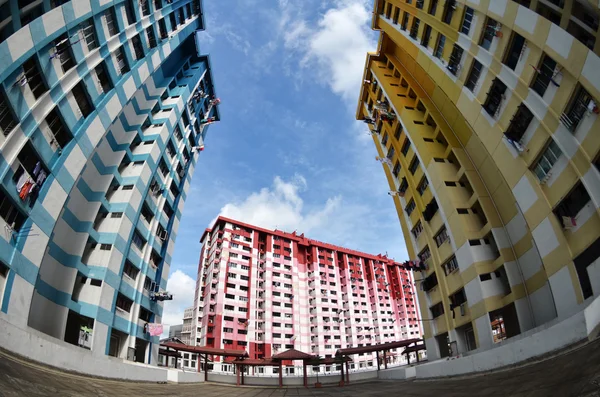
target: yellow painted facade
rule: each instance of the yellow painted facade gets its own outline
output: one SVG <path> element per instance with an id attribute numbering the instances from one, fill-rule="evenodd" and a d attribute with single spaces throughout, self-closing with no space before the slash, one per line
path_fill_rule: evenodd
<path id="1" fill-rule="evenodd" d="M 443 0 L 375 0 L 372 28 L 381 31 L 377 53 L 368 55 L 356 118 L 367 122 L 380 156 L 389 158 L 383 164 L 411 259 L 421 259 L 427 266 L 420 276 L 419 300 L 428 352 L 431 358 L 492 347 L 496 342 L 581 310 L 587 299 L 600 294 L 600 114 L 600 47 L 597 38 L 599 9 L 584 1 L 589 16 L 582 22 L 580 9 L 569 4 L 548 8 L 547 2 L 498 0 L 461 1 Z M 591 25 L 582 33 L 580 24 Z"/>

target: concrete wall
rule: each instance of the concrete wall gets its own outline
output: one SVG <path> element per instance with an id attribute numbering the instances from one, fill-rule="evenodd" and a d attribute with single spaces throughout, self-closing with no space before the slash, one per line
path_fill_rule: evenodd
<path id="1" fill-rule="evenodd" d="M 172 369 L 168 369 L 168 373 L 167 377 L 169 382 L 180 383 L 197 383 L 204 382 L 204 373 L 192 372 L 185 372 L 180 370 Z"/>
<path id="2" fill-rule="evenodd" d="M 267 386 L 279 386 L 279 378 L 276 376 L 246 376 L 244 378 L 244 385 Z M 214 382 L 230 384 L 236 384 L 237 380 L 236 375 L 216 374 L 211 374 L 209 371 L 208 379 L 210 382 Z M 377 371 L 366 371 L 351 373 L 350 376 L 350 382 L 372 379 L 377 379 Z M 341 379 L 341 374 L 334 374 L 330 375 L 318 376 L 318 381 L 324 385 L 332 385 L 337 384 Z M 303 376 L 286 377 L 284 374 L 283 381 L 283 386 L 303 386 Z M 308 376 L 307 381 L 310 388 L 317 382 L 317 376 Z"/>
<path id="3" fill-rule="evenodd" d="M 166 369 L 126 361 L 106 356 L 97 357 L 90 351 L 56 339 L 30 327 L 17 327 L 9 315 L 0 312 L 0 346 L 28 359 L 70 371 L 102 377 L 139 381 L 164 382 L 168 380 Z M 186 375 L 181 378 L 185 381 L 190 378 Z"/>
<path id="4" fill-rule="evenodd" d="M 512 365 L 552 352 L 597 335 L 600 325 L 600 298 L 596 298 L 588 304 L 584 310 L 566 319 L 557 319 L 499 344 L 497 347 L 465 356 L 448 360 L 440 360 L 411 367 L 405 367 L 383 370 L 379 374 L 379 379 L 393 379 L 426 378 L 460 375 L 493 370 Z"/>

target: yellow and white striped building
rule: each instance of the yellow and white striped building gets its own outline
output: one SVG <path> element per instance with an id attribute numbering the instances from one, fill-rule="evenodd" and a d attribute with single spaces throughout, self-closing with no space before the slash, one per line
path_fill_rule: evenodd
<path id="1" fill-rule="evenodd" d="M 600 40 L 596 40 L 600 10 L 598 0 L 521 0 L 375 0 L 372 27 L 381 32 L 376 53 L 368 54 L 356 117 L 368 121 L 380 157 L 392 160 L 382 162 L 392 193 L 411 259 L 421 258 L 428 267 L 421 274 L 418 290 L 429 359 L 491 348 L 497 343 L 553 321 L 557 322 L 581 311 L 594 297 L 600 296 L 600 125 L 598 103 L 600 96 Z"/>

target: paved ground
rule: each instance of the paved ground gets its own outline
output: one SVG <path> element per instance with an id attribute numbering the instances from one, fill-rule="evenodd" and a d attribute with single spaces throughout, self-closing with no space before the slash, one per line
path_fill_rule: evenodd
<path id="1" fill-rule="evenodd" d="M 240 388 L 215 384 L 200 384 L 190 385 L 135 383 L 97 379 L 64 372 L 12 357 L 0 350 L 0 397 L 27 396 L 58 396 L 62 397 L 81 396 L 115 396 L 207 397 L 228 396 L 235 397 L 330 396 L 433 396 L 456 397 L 489 396 L 500 397 L 507 396 L 546 397 L 550 396 L 565 397 L 573 396 L 590 397 L 600 397 L 600 339 L 553 358 L 518 368 L 477 376 L 429 381 L 383 381 L 354 384 L 343 388 L 331 387 L 319 389 L 289 388 L 282 389 L 247 387 Z"/>

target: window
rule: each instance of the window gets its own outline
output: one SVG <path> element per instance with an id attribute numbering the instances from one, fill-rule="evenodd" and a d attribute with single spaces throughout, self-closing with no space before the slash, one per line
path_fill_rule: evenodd
<path id="1" fill-rule="evenodd" d="M 149 322 L 151 318 L 152 314 L 153 313 L 143 307 L 140 307 L 139 316 L 140 319 L 144 321 Z"/>
<path id="2" fill-rule="evenodd" d="M 428 13 L 431 15 L 435 15 L 437 11 L 438 1 L 439 0 L 431 0 L 430 2 L 429 9 Z"/>
<path id="3" fill-rule="evenodd" d="M 396 177 L 398 177 L 401 167 L 399 162 L 397 160 L 393 169 L 393 175 Z"/>
<path id="4" fill-rule="evenodd" d="M 79 25 L 79 33 L 83 36 L 83 40 L 86 44 L 88 51 L 92 51 L 94 49 L 98 47 L 95 30 L 94 25 L 92 19 L 88 19 Z"/>
<path id="5" fill-rule="evenodd" d="M 520 59 L 525 48 L 525 38 L 515 32 L 513 32 L 512 38 L 503 63 L 510 69 L 514 70 Z"/>
<path id="6" fill-rule="evenodd" d="M 393 24 L 397 24 L 399 19 L 400 9 L 397 7 L 394 8 L 393 20 Z"/>
<path id="7" fill-rule="evenodd" d="M 162 0 L 154 0 L 155 11 L 156 10 L 158 10 L 162 8 Z"/>
<path id="8" fill-rule="evenodd" d="M 429 42 L 431 35 L 432 28 L 428 25 L 425 25 L 425 26 L 422 37 L 421 44 L 424 47 L 428 47 Z"/>
<path id="9" fill-rule="evenodd" d="M 146 33 L 148 41 L 148 45 L 150 48 L 154 48 L 157 46 L 157 42 L 156 37 L 153 26 L 148 26 L 150 27 L 146 28 Z"/>
<path id="10" fill-rule="evenodd" d="M 130 71 L 130 68 L 122 46 L 118 48 L 114 51 L 117 68 L 117 70 L 120 75 L 122 75 Z"/>
<path id="11" fill-rule="evenodd" d="M 532 90 L 538 94 L 543 97 L 548 87 L 551 82 L 558 86 L 553 80 L 557 64 L 554 60 L 544 53 L 539 66 L 535 71 L 536 73 L 531 86 Z"/>
<path id="12" fill-rule="evenodd" d="M 133 303 L 134 302 L 122 294 L 118 293 L 116 304 L 116 307 L 126 312 L 130 312 L 131 307 Z"/>
<path id="13" fill-rule="evenodd" d="M 438 247 L 439 247 L 445 242 L 449 240 L 449 238 L 446 227 L 444 225 L 441 230 L 435 235 L 434 240 L 435 240 Z"/>
<path id="14" fill-rule="evenodd" d="M 523 104 L 518 107 L 517 111 L 513 117 L 508 128 L 505 133 L 506 137 L 511 140 L 519 142 L 522 138 L 533 118 L 532 112 Z"/>
<path id="15" fill-rule="evenodd" d="M 549 175 L 551 169 L 560 157 L 562 153 L 555 141 L 551 139 L 549 145 L 541 155 L 539 159 L 533 167 L 533 171 L 538 178 L 541 182 L 545 180 Z"/>
<path id="16" fill-rule="evenodd" d="M 414 17 L 413 16 L 413 21 L 410 33 L 410 37 L 414 39 L 416 39 L 417 38 L 420 21 L 418 18 Z"/>
<path id="17" fill-rule="evenodd" d="M 108 74 L 106 70 L 106 66 L 104 62 L 102 62 L 96 66 L 95 71 L 98 81 L 99 89 L 100 93 L 108 93 L 113 87 L 112 83 Z"/>
<path id="18" fill-rule="evenodd" d="M 419 259 L 423 262 L 424 262 L 431 258 L 431 253 L 429 248 L 427 247 L 425 247 L 422 252 L 418 254 Z"/>
<path id="19" fill-rule="evenodd" d="M 139 269 L 138 269 L 128 260 L 126 260 L 123 270 L 123 274 L 127 276 L 133 280 L 136 280 L 137 276 L 139 273 Z"/>
<path id="20" fill-rule="evenodd" d="M 451 24 L 452 19 L 455 11 L 456 9 L 456 0 L 446 0 L 444 7 L 444 13 L 443 11 L 442 21 L 447 24 Z"/>
<path id="21" fill-rule="evenodd" d="M 142 13 L 142 15 L 146 16 L 150 15 L 149 1 L 147 0 L 140 0 L 140 5 Z"/>
<path id="22" fill-rule="evenodd" d="M 496 35 L 497 31 L 499 30 L 498 23 L 493 19 L 488 17 L 485 24 L 484 29 L 480 43 L 480 46 L 487 50 L 489 50 L 491 46 L 493 39 Z"/>
<path id="23" fill-rule="evenodd" d="M 423 228 L 422 224 L 419 219 L 414 227 L 413 227 L 412 231 L 411 231 L 415 239 L 419 237 L 423 230 Z"/>
<path id="24" fill-rule="evenodd" d="M 402 30 L 406 31 L 408 26 L 409 16 L 410 15 L 408 12 L 404 12 L 402 21 L 401 28 Z"/>
<path id="25" fill-rule="evenodd" d="M 4 136 L 8 136 L 10 133 L 18 123 L 13 111 L 9 104 L 9 102 L 5 99 L 4 95 L 0 94 L 0 128 Z"/>
<path id="26" fill-rule="evenodd" d="M 444 314 L 444 309 L 443 304 L 444 303 L 440 302 L 439 303 L 431 307 L 430 306 L 431 315 L 432 313 L 432 318 L 436 318 Z"/>
<path id="27" fill-rule="evenodd" d="M 439 35 L 438 40 L 434 54 L 434 57 L 441 59 L 443 55 L 443 52 L 446 38 L 444 35 L 440 34 Z"/>
<path id="28" fill-rule="evenodd" d="M 108 30 L 109 35 L 112 36 L 118 34 L 119 30 L 116 22 L 116 18 L 114 8 L 111 8 L 104 13 L 104 17 Z"/>
<path id="29" fill-rule="evenodd" d="M 138 3 L 137 2 L 136 0 L 125 0 L 124 5 L 126 13 L 127 21 L 128 25 L 134 24 L 136 22 L 136 18 L 135 13 L 133 9 L 132 2 Z"/>
<path id="30" fill-rule="evenodd" d="M 82 82 L 80 82 L 72 89 L 72 93 L 77 104 L 80 110 L 82 116 L 85 118 L 90 114 L 91 114 L 93 110 L 93 106 L 91 102 L 88 97 L 87 92 Z"/>
<path id="31" fill-rule="evenodd" d="M 70 37 L 66 33 L 57 38 L 54 42 L 54 46 L 51 52 L 51 58 L 55 58 L 59 60 L 63 72 L 65 72 L 72 68 L 75 64 L 75 62 L 72 53 Z"/>
<path id="32" fill-rule="evenodd" d="M 415 153 L 415 155 L 409 166 L 409 171 L 414 175 L 418 168 L 420 163 L 418 158 Z"/>
<path id="33" fill-rule="evenodd" d="M 483 106 L 484 109 L 490 116 L 495 117 L 499 110 L 507 87 L 499 78 L 495 78 L 492 83 L 492 85 L 489 92 L 488 92 L 486 100 Z"/>
<path id="34" fill-rule="evenodd" d="M 454 256 L 449 260 L 442 266 L 447 277 L 449 275 L 459 268 L 457 260 L 455 256 Z"/>
<path id="35" fill-rule="evenodd" d="M 134 186 L 135 185 L 124 185 L 122 188 L 122 190 L 133 190 Z"/>
<path id="36" fill-rule="evenodd" d="M 407 137 L 402 147 L 401 151 L 404 156 L 406 156 L 411 145 L 410 141 Z"/>
<path id="37" fill-rule="evenodd" d="M 571 191 L 557 206 L 554 210 L 555 214 L 562 223 L 563 217 L 570 218 L 575 218 L 584 206 L 590 201 L 590 197 L 583 184 L 580 181 Z"/>
<path id="38" fill-rule="evenodd" d="M 428 181 L 426 177 L 424 176 L 417 188 L 418 191 L 421 196 L 424 194 L 428 186 Z"/>
<path id="39" fill-rule="evenodd" d="M 112 249 L 112 245 L 110 244 L 101 244 L 100 246 L 100 250 L 109 251 Z"/>
<path id="40" fill-rule="evenodd" d="M 144 58 L 145 55 L 139 34 L 132 37 L 132 45 L 134 50 L 135 58 L 136 60 L 140 60 Z"/>
<path id="41" fill-rule="evenodd" d="M 71 141 L 72 137 L 65 126 L 63 121 L 58 112 L 57 107 L 55 107 L 45 118 L 46 123 L 53 137 L 52 143 L 57 143 L 61 149 L 63 148 Z"/>
<path id="42" fill-rule="evenodd" d="M 409 216 L 411 215 L 414 210 L 416 206 L 415 202 L 412 198 L 405 208 L 405 210 Z"/>
<path id="43" fill-rule="evenodd" d="M 388 137 L 387 133 L 388 132 L 384 133 L 382 141 L 382 145 L 386 146 L 384 145 L 386 145 L 388 141 Z"/>
<path id="44" fill-rule="evenodd" d="M 173 12 L 169 15 L 171 26 L 172 31 L 176 31 L 177 29 L 177 21 L 175 16 L 175 12 Z"/>
<path id="45" fill-rule="evenodd" d="M 132 238 L 132 242 L 135 246 L 141 250 L 142 250 L 146 243 L 139 233 L 136 231 L 134 231 Z"/>
<path id="46" fill-rule="evenodd" d="M 467 83 L 465 85 L 466 88 L 473 92 L 476 86 L 481 73 L 482 68 L 482 64 L 474 58 L 473 63 L 467 79 Z"/>
<path id="47" fill-rule="evenodd" d="M 48 91 L 48 87 L 45 82 L 43 78 L 35 56 L 33 56 L 23 63 L 23 76 L 18 80 L 21 85 L 27 84 L 32 92 L 35 98 L 37 99 L 43 94 Z"/>
<path id="48" fill-rule="evenodd" d="M 570 102 L 565 113 L 561 115 L 560 119 L 567 129 L 574 133 L 581 121 L 586 115 L 593 101 L 594 107 L 597 107 L 597 101 L 593 100 L 592 96 L 580 85 L 576 88 L 575 93 Z"/>
<path id="49" fill-rule="evenodd" d="M 461 47 L 456 44 L 454 44 L 451 55 L 450 56 L 447 68 L 452 74 L 456 76 L 460 70 L 460 65 L 464 51 Z"/>
<path id="50" fill-rule="evenodd" d="M 416 3 L 416 8 L 419 9 L 423 9 L 424 5 L 424 0 L 417 0 Z"/>
<path id="51" fill-rule="evenodd" d="M 164 19 L 164 18 L 158 21 L 159 30 L 160 38 L 162 39 L 166 39 L 168 35 L 167 32 L 166 23 Z"/>
<path id="52" fill-rule="evenodd" d="M 468 35 L 469 34 L 473 18 L 474 12 L 474 10 L 470 7 L 465 7 L 464 15 L 461 29 L 461 33 Z"/>
<path id="53" fill-rule="evenodd" d="M 3 190 L 0 189 L 0 216 L 6 223 L 9 226 L 14 230 L 18 231 L 21 227 L 25 221 L 25 217 L 17 208 L 9 196 L 5 194 Z"/>
<path id="54" fill-rule="evenodd" d="M 111 214 L 111 218 L 117 218 L 115 219 L 122 218 L 123 214 L 123 212 L 112 212 Z"/>

